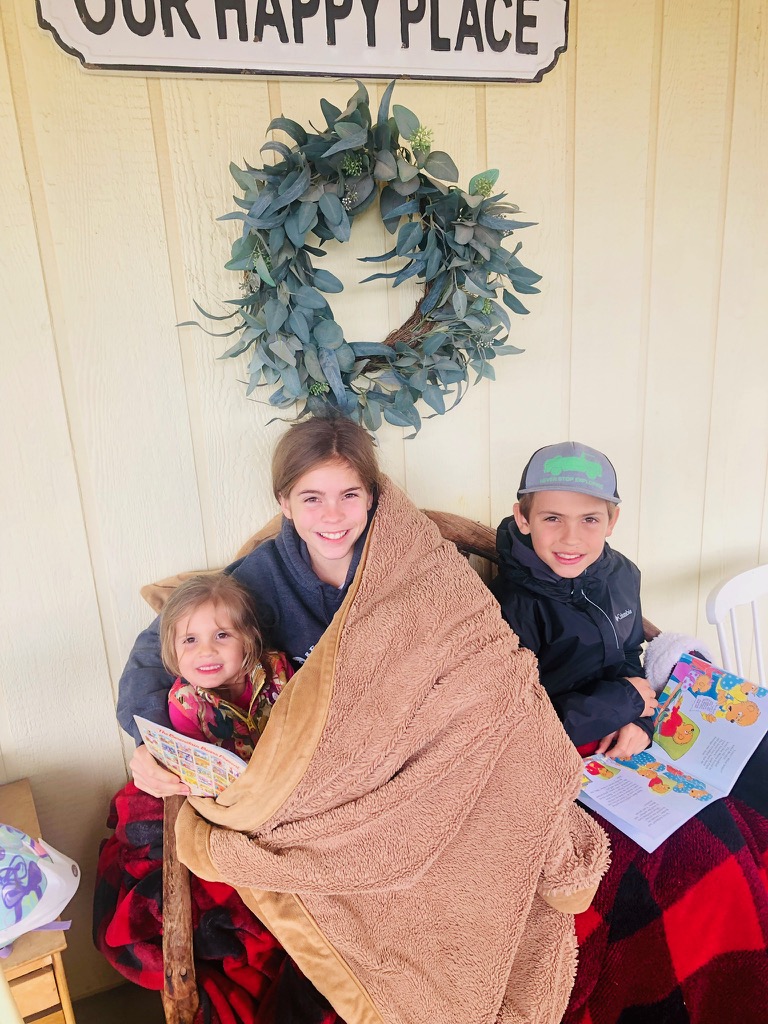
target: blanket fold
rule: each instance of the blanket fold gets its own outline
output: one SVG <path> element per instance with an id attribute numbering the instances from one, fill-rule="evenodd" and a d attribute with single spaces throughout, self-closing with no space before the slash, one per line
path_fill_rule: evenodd
<path id="1" fill-rule="evenodd" d="M 576 969 L 572 913 L 586 906 L 608 864 L 607 838 L 596 822 L 574 805 L 582 766 L 538 681 L 534 656 L 521 649 L 478 575 L 401 492 L 385 482 L 360 566 L 342 607 L 305 664 L 284 689 L 245 774 L 215 801 L 192 799 L 178 818 L 177 837 L 181 859 L 200 877 L 232 884 L 348 1024 L 556 1023 L 564 1011 Z"/>

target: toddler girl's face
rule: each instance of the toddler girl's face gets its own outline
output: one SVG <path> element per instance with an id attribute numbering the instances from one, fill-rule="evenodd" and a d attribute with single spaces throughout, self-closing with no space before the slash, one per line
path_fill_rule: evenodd
<path id="1" fill-rule="evenodd" d="M 176 625 L 175 638 L 175 649 L 181 676 L 185 681 L 201 688 L 223 690 L 228 698 L 237 697 L 244 691 L 245 679 L 243 670 L 244 648 L 240 636 L 234 631 L 230 614 L 223 605 L 208 602 L 192 610 L 190 614 L 181 618 Z"/>
<path id="2" fill-rule="evenodd" d="M 280 504 L 284 515 L 293 522 L 297 532 L 307 545 L 313 570 L 321 580 L 338 587 L 343 586 L 352 559 L 354 544 L 366 528 L 367 518 L 373 499 L 356 470 L 347 462 L 338 460 L 324 463 L 300 477 L 287 496 L 280 494 Z"/>
<path id="3" fill-rule="evenodd" d="M 607 537 L 611 536 L 618 514 L 618 508 L 610 518 L 606 501 L 574 492 L 541 491 L 534 494 L 529 520 L 523 518 L 516 503 L 514 513 L 516 522 L 522 534 L 530 534 L 534 550 L 541 560 L 559 576 L 573 580 L 600 557 Z"/>

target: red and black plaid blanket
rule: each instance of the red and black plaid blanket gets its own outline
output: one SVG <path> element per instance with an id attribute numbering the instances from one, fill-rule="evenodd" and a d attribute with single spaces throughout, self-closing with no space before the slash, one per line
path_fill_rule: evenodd
<path id="1" fill-rule="evenodd" d="M 651 855 L 606 823 L 613 847 L 612 864 L 590 909 L 576 918 L 580 947 L 579 971 L 564 1024 L 768 1024 L 768 783 L 768 775 L 753 765 L 733 797 L 710 804 Z M 231 888 L 192 877 L 192 894 L 195 962 L 202 1001 L 196 1024 L 343 1024 Z M 162 803 L 129 785 L 112 802 L 109 824 L 116 832 L 102 847 L 95 898 L 94 935 L 96 945 L 122 975 L 145 988 L 162 989 Z"/>
<path id="2" fill-rule="evenodd" d="M 342 1024 L 325 999 L 317 992 L 231 887 L 191 877 L 191 890 L 195 965 L 201 1004 L 194 1024 Z M 102 844 L 94 900 L 94 943 L 121 975 L 144 988 L 163 989 L 162 948 L 162 853 L 163 803 L 128 784 L 112 801 L 107 825 L 116 832 Z"/>
<path id="3" fill-rule="evenodd" d="M 766 1024 L 768 1020 L 768 792 L 765 751 L 758 751 L 729 798 L 711 803 L 650 855 L 597 816 L 611 837 L 612 862 L 590 909 L 575 918 L 580 949 L 579 970 L 564 1024 Z"/>

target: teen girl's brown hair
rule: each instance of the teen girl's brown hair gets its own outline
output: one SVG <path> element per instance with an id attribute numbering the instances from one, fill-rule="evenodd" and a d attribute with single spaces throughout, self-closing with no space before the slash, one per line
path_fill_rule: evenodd
<path id="1" fill-rule="evenodd" d="M 233 631 L 243 643 L 243 675 L 250 674 L 260 661 L 264 648 L 264 641 L 258 618 L 255 602 L 250 592 L 233 577 L 225 573 L 213 573 L 193 576 L 181 583 L 173 592 L 161 611 L 160 624 L 161 658 L 166 668 L 174 677 L 180 674 L 175 648 L 176 628 L 179 622 L 187 618 L 199 607 L 207 603 L 224 606 L 230 617 Z"/>
<path id="2" fill-rule="evenodd" d="M 272 475 L 273 491 L 276 499 L 287 498 L 299 478 L 323 463 L 336 461 L 348 463 L 357 473 L 368 492 L 376 497 L 381 481 L 381 474 L 372 438 L 363 427 L 338 413 L 309 419 L 292 425 L 277 443 L 272 460 Z"/>

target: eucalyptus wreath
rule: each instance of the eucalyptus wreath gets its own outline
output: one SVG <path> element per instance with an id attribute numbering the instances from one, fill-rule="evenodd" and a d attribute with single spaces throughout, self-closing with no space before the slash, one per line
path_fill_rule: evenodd
<path id="1" fill-rule="evenodd" d="M 466 191 L 456 186 L 459 171 L 449 154 L 432 149 L 433 134 L 408 108 L 390 103 L 395 82 L 388 84 L 373 125 L 366 88 L 360 83 L 343 111 L 325 99 L 319 100 L 326 128 L 309 131 L 287 117 L 274 118 L 267 129 L 283 131 L 294 145 L 268 140 L 260 150 L 277 154 L 277 162 L 257 168 L 230 164 L 231 173 L 244 194 L 233 201 L 241 208 L 218 219 L 242 221 L 242 232 L 234 243 L 226 268 L 242 274 L 242 296 L 226 301 L 236 308 L 225 316 L 203 315 L 216 320 L 237 319 L 234 327 L 218 336 L 239 336 L 220 358 L 237 357 L 249 351 L 247 395 L 259 387 L 280 385 L 269 395 L 269 404 L 282 409 L 297 405 L 299 417 L 319 413 L 332 405 L 375 432 L 385 421 L 418 431 L 422 423 L 417 403 L 421 400 L 437 415 L 459 402 L 468 386 L 470 368 L 479 379 L 496 379 L 492 362 L 498 356 L 523 351 L 506 341 L 510 328 L 509 312 L 528 313 L 518 295 L 538 292 L 539 276 L 518 260 L 519 243 L 510 251 L 502 243 L 513 231 L 531 224 L 511 218 L 520 208 L 504 201 L 505 193 L 493 194 L 499 171 L 490 169 L 472 177 Z M 380 255 L 361 257 L 361 263 L 402 262 L 397 269 L 375 273 L 360 282 L 389 279 L 395 287 L 414 277 L 424 282 L 425 290 L 410 317 L 383 341 L 347 341 L 326 296 L 343 291 L 342 281 L 312 261 L 326 255 L 325 243 L 349 241 L 353 221 L 376 202 L 386 230 L 397 238 L 394 247 Z"/>

